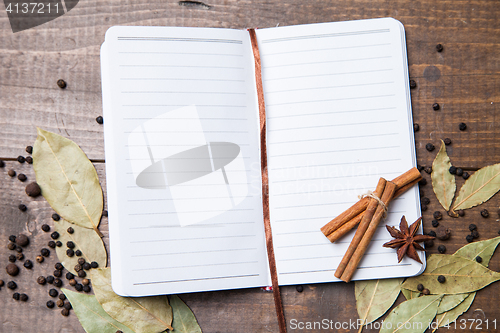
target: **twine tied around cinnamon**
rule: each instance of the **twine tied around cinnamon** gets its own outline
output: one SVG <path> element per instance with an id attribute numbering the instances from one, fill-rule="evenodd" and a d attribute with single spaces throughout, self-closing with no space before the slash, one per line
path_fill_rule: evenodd
<path id="1" fill-rule="evenodd" d="M 358 199 L 360 199 L 360 200 L 366 197 L 369 197 L 375 199 L 379 204 L 382 208 L 384 212 L 382 216 L 385 219 L 387 216 L 388 211 L 388 207 L 386 205 L 373 191 L 369 190 L 365 193 L 360 195 L 358 195 Z"/>

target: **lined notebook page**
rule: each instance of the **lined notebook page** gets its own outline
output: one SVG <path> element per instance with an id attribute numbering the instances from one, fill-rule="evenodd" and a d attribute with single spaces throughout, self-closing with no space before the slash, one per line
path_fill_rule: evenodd
<path id="1" fill-rule="evenodd" d="M 401 23 L 392 19 L 370 20 L 319 24 L 257 30 L 262 62 L 263 81 L 266 104 L 268 139 L 267 143 L 268 155 L 271 223 L 280 284 L 292 284 L 335 281 L 334 272 L 347 248 L 354 231 L 332 245 L 320 231 L 321 227 L 358 200 L 357 195 L 375 189 L 379 176 L 390 180 L 414 166 L 415 160 L 407 71 L 404 31 Z M 391 238 L 384 225 L 398 225 L 402 214 L 406 215 L 408 221 L 414 221 L 419 215 L 418 193 L 415 187 L 391 204 L 387 220 L 381 224 L 353 279 L 385 278 L 414 275 L 422 270 L 421 265 L 407 258 L 398 264 L 395 250 L 383 248 L 382 244 Z"/>
<path id="2" fill-rule="evenodd" d="M 255 86 L 248 32 L 239 30 L 150 27 L 114 27 L 108 30 L 101 52 L 110 234 L 110 248 L 113 288 L 117 294 L 133 296 L 227 289 L 268 285 L 268 273 L 262 217 L 261 189 L 257 116 L 255 105 Z"/>

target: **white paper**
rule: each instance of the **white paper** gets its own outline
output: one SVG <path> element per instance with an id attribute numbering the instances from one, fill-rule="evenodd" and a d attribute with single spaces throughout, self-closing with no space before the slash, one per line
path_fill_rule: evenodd
<path id="1" fill-rule="evenodd" d="M 413 167 L 416 162 L 412 126 L 403 25 L 392 19 L 371 20 L 317 24 L 258 30 L 267 118 L 267 140 L 270 198 L 270 213 L 279 280 L 280 285 L 335 281 L 334 272 L 347 248 L 354 231 L 332 245 L 319 229 L 358 200 L 357 196 L 375 188 L 380 176 L 390 180 Z M 384 225 L 398 225 L 402 214 L 412 223 L 419 215 L 418 193 L 416 187 L 392 203 L 386 221 L 381 224 L 353 279 L 368 279 L 415 275 L 424 267 L 408 258 L 398 264 L 395 250 L 383 248 L 382 244 L 391 238 Z"/>

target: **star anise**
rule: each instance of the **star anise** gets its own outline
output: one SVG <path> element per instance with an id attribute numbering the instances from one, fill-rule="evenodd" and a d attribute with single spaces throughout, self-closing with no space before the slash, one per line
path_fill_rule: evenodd
<path id="1" fill-rule="evenodd" d="M 435 239 L 435 237 L 427 235 L 415 235 L 421 223 L 421 217 L 417 219 L 409 228 L 405 216 L 403 216 L 399 225 L 400 229 L 399 231 L 396 227 L 386 226 L 387 229 L 391 235 L 395 239 L 383 244 L 384 247 L 397 248 L 398 262 L 401 262 L 405 254 L 409 257 L 420 263 L 422 263 L 418 255 L 416 250 L 426 251 L 421 245 L 417 243 Z"/>

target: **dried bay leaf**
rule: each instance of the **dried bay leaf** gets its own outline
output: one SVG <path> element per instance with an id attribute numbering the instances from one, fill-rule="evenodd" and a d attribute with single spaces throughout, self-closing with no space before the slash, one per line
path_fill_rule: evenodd
<path id="1" fill-rule="evenodd" d="M 452 323 L 461 315 L 469 309 L 475 298 L 476 292 L 474 292 L 467 295 L 469 296 L 460 303 L 460 304 L 449 311 L 436 315 L 436 320 L 438 324 L 438 327 L 443 327 Z M 436 330 L 434 328 L 433 332 Z"/>
<path id="2" fill-rule="evenodd" d="M 424 296 L 406 301 L 400 304 L 392 310 L 385 320 L 383 326 L 380 331 L 380 333 L 392 333 L 396 332 L 401 333 L 415 333 L 424 332 L 428 327 L 431 322 L 436 315 L 438 307 L 443 295 L 431 295 L 429 296 Z"/>
<path id="3" fill-rule="evenodd" d="M 108 268 L 94 269 L 90 270 L 92 284 L 96 298 L 106 312 L 113 318 L 124 324 L 138 333 L 155 333 L 162 332 L 167 329 L 172 330 L 172 309 L 169 304 L 167 296 L 133 297 L 122 297 L 113 292 L 111 285 L 111 270 Z"/>
<path id="4" fill-rule="evenodd" d="M 417 291 L 417 292 L 402 288 L 401 289 L 401 290 L 405 298 L 408 300 L 416 298 L 418 298 L 420 294 L 421 293 Z"/>
<path id="5" fill-rule="evenodd" d="M 397 299 L 401 289 L 400 287 L 403 279 L 385 279 L 381 280 L 364 280 L 355 282 L 355 291 L 356 305 L 359 317 L 365 325 L 366 324 L 371 323 L 386 313 Z"/>
<path id="6" fill-rule="evenodd" d="M 78 275 L 74 268 L 79 258 L 78 256 L 68 257 L 66 254 L 66 245 L 68 241 L 72 241 L 75 245 L 74 251 L 79 250 L 82 252 L 82 256 L 88 262 L 96 261 L 100 267 L 106 267 L 107 261 L 107 255 L 105 247 L 102 240 L 94 230 L 81 227 L 70 223 L 62 219 L 54 222 L 55 226 L 55 230 L 60 234 L 59 240 L 65 245 L 55 249 L 59 260 L 64 267 L 73 274 Z M 69 234 L 66 230 L 71 226 L 74 230 L 73 234 Z"/>
<path id="7" fill-rule="evenodd" d="M 409 278 L 403 283 L 402 287 L 416 292 L 418 284 L 423 284 L 433 294 L 459 294 L 472 292 L 480 289 L 496 281 L 500 280 L 500 273 L 495 272 L 474 261 L 455 255 L 450 255 L 434 254 L 428 257 L 428 265 L 431 269 L 426 269 L 423 274 L 418 276 Z M 446 277 L 446 283 L 438 283 L 437 278 L 440 274 Z"/>
<path id="8" fill-rule="evenodd" d="M 470 294 L 471 293 L 467 293 L 463 294 L 445 295 L 444 296 L 441 301 L 436 314 L 440 314 L 449 311 L 457 306 L 463 302 Z"/>
<path id="9" fill-rule="evenodd" d="M 124 325 L 109 316 L 104 310 L 97 300 L 95 296 L 70 291 L 62 287 L 62 290 L 70 302 L 82 326 L 87 333 L 115 333 L 119 330 L 125 333 L 135 333 Z"/>
<path id="10" fill-rule="evenodd" d="M 500 242 L 500 236 L 498 237 L 487 240 L 476 242 L 471 243 L 464 246 L 455 252 L 453 255 L 457 255 L 466 258 L 470 260 L 474 260 L 479 255 L 482 259 L 481 265 L 488 267 L 489 262 L 496 248 Z"/>
<path id="11" fill-rule="evenodd" d="M 95 168 L 84 153 L 76 143 L 59 135 L 37 128 L 38 134 L 33 150 L 33 166 L 35 171 L 37 184 L 41 187 L 42 194 L 52 207 L 61 217 L 70 222 L 83 227 L 93 229 L 101 236 L 98 228 L 103 208 L 103 194 Z"/>
<path id="12" fill-rule="evenodd" d="M 451 205 L 455 192 L 456 188 L 456 184 L 454 175 L 450 174 L 449 170 L 452 165 L 446 151 L 446 147 L 443 141 L 441 139 L 441 147 L 433 162 L 432 167 L 432 171 L 431 175 L 432 183 L 433 190 L 438 200 L 445 210 L 448 211 Z"/>
<path id="13" fill-rule="evenodd" d="M 193 313 L 189 307 L 178 297 L 178 296 L 174 295 L 170 297 L 170 304 L 173 310 L 173 324 L 174 332 L 181 333 L 203 333 Z"/>
<path id="14" fill-rule="evenodd" d="M 500 163 L 481 168 L 468 178 L 461 188 L 452 210 L 467 209 L 476 206 L 490 199 L 494 194 L 500 190 Z"/>

